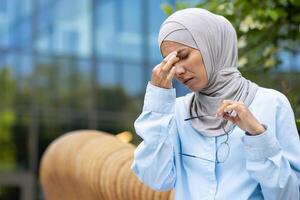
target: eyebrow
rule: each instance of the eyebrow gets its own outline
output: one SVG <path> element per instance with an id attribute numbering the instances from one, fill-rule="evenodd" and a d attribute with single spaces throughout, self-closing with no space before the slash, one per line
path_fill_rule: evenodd
<path id="1" fill-rule="evenodd" d="M 177 51 L 177 55 L 181 52 L 188 49 L 187 47 L 184 47 L 182 48 Z M 167 56 L 163 56 L 163 60 L 165 57 Z"/>
<path id="2" fill-rule="evenodd" d="M 178 54 L 185 50 L 189 50 L 187 49 L 189 48 L 185 47 L 180 49 L 177 51 Z"/>

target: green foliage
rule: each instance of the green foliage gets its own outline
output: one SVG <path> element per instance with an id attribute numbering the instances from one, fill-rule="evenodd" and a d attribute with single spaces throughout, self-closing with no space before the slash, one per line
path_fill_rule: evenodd
<path id="1" fill-rule="evenodd" d="M 37 97 L 36 102 L 40 108 L 58 108 L 65 107 L 63 108 L 87 109 L 90 104 L 90 81 L 89 77 L 85 74 L 79 74 L 76 64 L 71 61 L 62 60 L 58 61 L 51 61 L 44 63 L 39 63 L 34 73 L 27 77 L 29 83 L 28 85 L 32 88 L 27 88 L 31 91 L 30 93 Z M 33 83 L 36 87 L 31 87 Z"/>
<path id="2" fill-rule="evenodd" d="M 50 61 L 39 63 L 34 74 L 28 77 L 28 81 L 35 84 L 33 93 L 36 97 L 36 101 L 40 112 L 40 127 L 43 131 L 42 139 L 47 143 L 59 135 L 71 130 L 86 129 L 89 127 L 90 111 L 100 111 L 101 114 L 106 116 L 98 116 L 97 127 L 100 130 L 115 133 L 127 130 L 131 131 L 134 117 L 137 110 L 132 97 L 129 97 L 121 86 L 109 87 L 102 87 L 96 84 L 91 87 L 92 82 L 88 73 L 81 73 L 77 70 L 79 66 L 76 62 L 70 61 Z M 68 111 L 75 116 L 68 116 Z M 62 110 L 67 111 L 62 113 Z"/>
<path id="3" fill-rule="evenodd" d="M 15 92 L 15 86 L 16 88 L 14 77 L 13 79 L 12 74 L 9 68 L 5 67 L 1 68 L 0 69 L 0 90 L 1 88 L 0 97 L 0 102 L 2 106 L 7 107 L 5 106 L 9 107 L 13 105 L 13 101 Z"/>
<path id="4" fill-rule="evenodd" d="M 170 4 L 164 3 L 166 4 L 162 4 L 161 7 L 165 13 L 167 15 L 171 15 L 174 11 L 174 10 Z"/>
<path id="5" fill-rule="evenodd" d="M 281 72 L 280 74 L 276 73 L 267 75 L 263 73 L 261 73 L 257 71 L 245 71 L 243 74 L 246 78 L 251 80 L 263 87 L 272 88 L 273 88 L 285 94 L 288 98 L 291 104 L 296 117 L 297 118 L 296 123 L 299 132 L 300 134 L 300 118 L 299 120 L 300 112 L 300 83 L 299 81 L 300 73 L 292 72 Z"/>
<path id="6" fill-rule="evenodd" d="M 96 95 L 97 93 L 97 107 L 99 110 L 116 111 L 122 111 L 126 110 L 131 103 L 131 99 L 128 96 L 124 90 L 121 86 L 114 86 L 116 87 L 97 88 Z"/>
<path id="7" fill-rule="evenodd" d="M 132 124 L 138 113 L 137 106 L 135 99 L 127 95 L 122 87 L 102 87 L 98 84 L 93 85 L 88 72 L 79 71 L 78 63 L 68 59 L 66 60 L 46 60 L 39 61 L 33 73 L 28 74 L 23 77 L 21 84 L 16 85 L 17 81 L 10 71 L 13 67 L 4 67 L 0 68 L 0 152 L 0 170 L 28 169 L 28 134 L 32 126 L 36 127 L 39 134 L 39 156 L 41 156 L 47 146 L 56 138 L 60 135 L 70 131 L 89 128 L 91 120 L 91 111 L 99 114 L 96 117 L 95 128 L 115 134 L 124 131 L 133 131 Z"/>
<path id="8" fill-rule="evenodd" d="M 0 71 L 0 108 L 0 165 L 0 171 L 7 170 L 13 170 L 16 166 L 15 144 L 12 132 L 12 128 L 16 122 L 15 117 L 15 113 L 13 109 L 13 102 L 15 91 L 15 84 L 13 78 L 9 69 L 7 68 L 1 68 Z"/>

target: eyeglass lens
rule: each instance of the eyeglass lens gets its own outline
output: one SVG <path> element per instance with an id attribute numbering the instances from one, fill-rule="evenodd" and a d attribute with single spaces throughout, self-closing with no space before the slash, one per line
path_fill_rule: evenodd
<path id="1" fill-rule="evenodd" d="M 222 142 L 218 148 L 217 146 L 216 155 L 216 161 L 211 160 L 204 158 L 192 155 L 183 153 L 179 153 L 182 155 L 197 158 L 208 161 L 213 162 L 220 163 L 224 163 L 227 159 L 229 157 L 230 151 L 230 147 L 228 143 L 229 136 L 229 132 L 232 130 L 226 132 L 225 127 L 226 124 L 225 124 L 227 120 L 224 119 L 221 126 L 223 130 L 226 137 L 225 141 Z M 205 116 L 194 116 L 196 117 L 191 117 L 184 120 L 186 121 L 203 117 Z"/>

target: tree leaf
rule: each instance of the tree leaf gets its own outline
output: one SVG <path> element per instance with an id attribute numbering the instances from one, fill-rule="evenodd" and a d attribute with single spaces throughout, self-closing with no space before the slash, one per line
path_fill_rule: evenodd
<path id="1" fill-rule="evenodd" d="M 173 7 L 169 4 L 167 3 L 163 4 L 162 3 L 161 7 L 164 12 L 167 16 L 171 15 L 174 11 Z"/>

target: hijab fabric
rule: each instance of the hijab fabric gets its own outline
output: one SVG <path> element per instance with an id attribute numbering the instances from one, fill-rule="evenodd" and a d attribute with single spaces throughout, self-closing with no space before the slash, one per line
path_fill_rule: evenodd
<path id="1" fill-rule="evenodd" d="M 163 41 L 174 41 L 199 50 L 202 55 L 207 74 L 208 80 L 207 86 L 200 91 L 194 92 L 193 95 L 187 95 L 185 98 L 185 106 L 191 117 L 200 116 L 204 116 L 196 119 L 191 119 L 191 125 L 200 133 L 206 136 L 217 136 L 225 134 L 222 125 L 224 119 L 215 117 L 218 108 L 221 104 L 223 100 L 228 99 L 236 101 L 243 101 L 248 107 L 254 99 L 258 86 L 254 83 L 244 78 L 237 68 L 238 51 L 237 46 L 237 38 L 235 30 L 229 21 L 222 16 L 214 14 L 206 10 L 198 8 L 189 8 L 183 10 L 177 11 L 167 18 L 161 26 L 158 38 L 159 48 Z M 225 121 L 224 127 L 226 131 L 234 127 L 230 122 Z"/>

